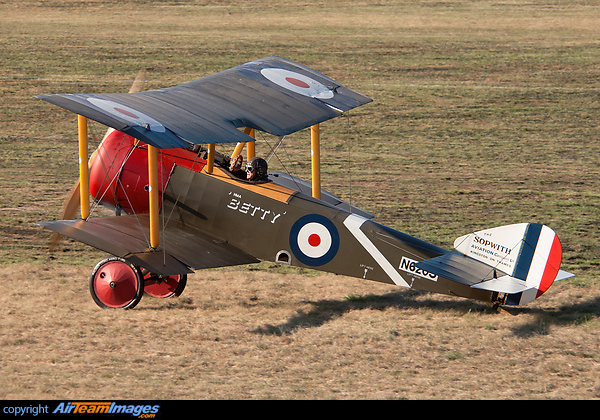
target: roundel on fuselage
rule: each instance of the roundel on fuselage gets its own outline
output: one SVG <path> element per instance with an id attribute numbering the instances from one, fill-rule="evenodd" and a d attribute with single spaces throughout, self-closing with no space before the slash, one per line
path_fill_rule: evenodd
<path id="1" fill-rule="evenodd" d="M 337 229 L 331 221 L 325 217 L 317 214 L 310 214 L 300 218 L 295 222 L 290 231 L 289 243 L 294 256 L 301 262 L 309 266 L 319 266 L 329 263 L 335 256 L 339 248 L 340 241 Z"/>

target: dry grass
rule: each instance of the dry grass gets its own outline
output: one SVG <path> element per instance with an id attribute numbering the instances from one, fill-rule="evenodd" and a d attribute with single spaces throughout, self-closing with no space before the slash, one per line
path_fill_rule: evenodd
<path id="1" fill-rule="evenodd" d="M 0 237 L 0 298 L 1 398 L 93 398 L 288 398 L 293 399 L 370 398 L 567 398 L 600 398 L 599 367 L 600 144 L 598 138 L 600 71 L 597 52 L 600 41 L 600 21 L 595 4 L 579 0 L 518 1 L 381 1 L 377 2 L 179 1 L 49 1 L 0 2 Z M 460 299 L 417 293 L 380 284 L 298 270 L 286 271 L 266 265 L 195 273 L 179 300 L 145 299 L 133 311 L 102 311 L 90 299 L 86 279 L 101 254 L 67 240 L 61 253 L 50 258 L 46 246 L 49 234 L 33 224 L 54 218 L 77 176 L 76 123 L 73 115 L 31 97 L 36 94 L 60 92 L 126 92 L 140 68 L 148 69 L 147 89 L 185 82 L 265 55 L 281 55 L 306 64 L 371 97 L 376 101 L 322 127 L 324 187 L 377 215 L 378 221 L 448 248 L 456 237 L 475 229 L 525 221 L 546 223 L 559 233 L 564 247 L 563 268 L 578 274 L 577 279 L 553 286 L 542 298 L 510 315 L 497 315 L 484 305 Z M 308 135 L 302 132 L 286 141 L 287 169 L 300 176 L 308 177 Z M 95 123 L 91 135 L 98 142 L 105 129 Z M 261 137 L 259 151 L 268 147 Z"/>
<path id="2" fill-rule="evenodd" d="M 0 398 L 71 399 L 187 399 L 191 398 L 226 399 L 266 398 L 283 399 L 399 399 L 430 398 L 459 399 L 600 398 L 600 343 L 597 314 L 600 308 L 597 287 L 589 288 L 566 284 L 555 286 L 551 295 L 517 311 L 515 316 L 496 314 L 483 305 L 464 300 L 412 292 L 388 286 L 326 275 L 310 276 L 294 273 L 282 274 L 266 269 L 258 271 L 216 270 L 195 274 L 182 298 L 175 300 L 154 299 L 146 296 L 140 309 L 129 311 L 100 310 L 89 298 L 85 281 L 87 269 L 67 265 L 54 264 L 30 267 L 12 266 L 0 268 L 5 293 L 0 297 L 3 327 L 0 336 L 3 381 Z"/>

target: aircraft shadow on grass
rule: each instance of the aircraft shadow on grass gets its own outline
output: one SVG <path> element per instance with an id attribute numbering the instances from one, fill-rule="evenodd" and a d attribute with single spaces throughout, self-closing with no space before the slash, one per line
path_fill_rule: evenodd
<path id="1" fill-rule="evenodd" d="M 442 301 L 428 298 L 422 299 L 415 299 L 419 296 L 428 296 L 427 292 L 409 290 L 407 291 L 397 291 L 381 295 L 369 295 L 357 297 L 350 295 L 342 299 L 327 299 L 315 301 L 306 300 L 302 302 L 313 306 L 309 311 L 300 310 L 285 322 L 277 325 L 266 324 L 250 332 L 262 335 L 289 335 L 301 328 L 315 328 L 326 324 L 352 311 L 369 309 L 382 311 L 390 308 L 403 309 L 427 309 L 435 312 L 446 313 L 453 311 L 458 314 L 481 313 L 492 315 L 496 314 L 496 310 L 485 304 L 470 300 L 458 301 Z M 512 333 L 515 337 L 524 338 L 550 334 L 552 326 L 582 325 L 600 318 L 600 296 L 596 296 L 574 303 L 566 304 L 549 309 L 525 307 L 511 308 L 508 314 L 498 314 L 498 316 L 508 316 L 531 315 L 532 319 L 527 322 L 511 328 Z M 197 310 L 191 298 L 181 298 L 166 305 L 149 306 L 145 309 L 159 311 L 180 309 Z"/>
<path id="2" fill-rule="evenodd" d="M 579 302 L 562 305 L 551 309 L 535 308 L 518 308 L 510 311 L 512 315 L 525 314 L 529 314 L 533 315 L 533 320 L 524 324 L 512 328 L 513 334 L 518 337 L 527 338 L 538 335 L 550 335 L 550 326 L 566 326 L 570 325 L 575 326 L 585 324 L 600 318 L 600 296 L 596 296 Z"/>
<path id="3" fill-rule="evenodd" d="M 414 298 L 419 295 L 425 295 L 429 293 L 411 290 L 393 292 L 382 295 L 369 295 L 362 297 L 356 297 L 352 296 L 339 300 L 304 301 L 314 306 L 308 311 L 299 311 L 286 322 L 278 325 L 267 324 L 251 332 L 264 335 L 289 335 L 301 328 L 313 328 L 321 326 L 351 311 L 368 309 L 377 310 L 385 310 L 390 308 L 407 309 L 428 309 L 442 313 L 450 311 L 454 311 L 465 314 L 471 312 L 495 314 L 496 310 L 486 305 L 469 300 L 461 301 L 439 301 L 431 299 L 419 300 Z M 600 297 L 594 297 L 587 300 L 550 309 L 521 307 L 517 308 L 511 308 L 510 315 L 504 314 L 504 316 L 517 316 L 521 314 L 529 314 L 534 316 L 532 321 L 511 328 L 513 335 L 520 338 L 526 338 L 538 335 L 550 335 L 550 327 L 554 325 L 560 326 L 585 324 L 600 317 Z"/>
<path id="4" fill-rule="evenodd" d="M 414 290 L 398 291 L 380 295 L 368 295 L 358 297 L 351 295 L 339 300 L 303 301 L 312 305 L 312 309 L 308 311 L 299 311 L 286 322 L 278 325 L 266 325 L 251 332 L 267 335 L 280 335 L 291 334 L 299 328 L 312 328 L 321 326 L 351 311 L 369 309 L 382 311 L 390 308 L 407 309 L 420 309 L 429 308 L 440 311 L 457 310 L 466 312 L 493 310 L 487 306 L 473 301 L 439 301 L 428 299 L 424 301 L 414 299 L 420 295 L 428 295 L 428 293 Z"/>

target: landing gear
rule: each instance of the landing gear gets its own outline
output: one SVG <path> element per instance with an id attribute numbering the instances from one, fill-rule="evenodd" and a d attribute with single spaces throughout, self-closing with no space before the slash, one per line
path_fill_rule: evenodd
<path id="1" fill-rule="evenodd" d="M 130 309 L 136 306 L 142 298 L 144 290 L 144 284 L 141 272 L 137 267 L 121 258 L 115 257 L 109 257 L 99 262 L 91 273 L 89 284 L 92 297 L 98 306 L 105 308 L 113 308 Z"/>
<path id="2" fill-rule="evenodd" d="M 507 294 L 503 293 L 495 292 L 492 295 L 492 300 L 488 304 L 498 313 L 502 313 L 506 312 L 502 305 L 504 305 L 507 297 Z"/>
<path id="3" fill-rule="evenodd" d="M 154 297 L 163 298 L 178 297 L 183 291 L 187 282 L 187 275 L 185 274 L 166 276 L 160 276 L 142 269 L 144 277 L 144 289 L 147 294 Z"/>
<path id="4" fill-rule="evenodd" d="M 99 262 L 92 272 L 89 282 L 90 292 L 97 305 L 103 308 L 110 308 L 131 309 L 137 305 L 145 292 L 151 296 L 161 298 L 178 297 L 183 291 L 187 282 L 187 274 L 164 276 L 160 276 L 138 267 L 119 257 L 109 257 Z"/>

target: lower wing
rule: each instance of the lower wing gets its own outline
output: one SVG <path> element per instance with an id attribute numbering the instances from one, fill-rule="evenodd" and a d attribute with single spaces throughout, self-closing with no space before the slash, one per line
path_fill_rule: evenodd
<path id="1" fill-rule="evenodd" d="M 183 228 L 175 224 L 170 224 L 165 228 L 161 247 L 155 250 L 150 249 L 148 244 L 149 232 L 149 214 L 94 218 L 87 220 L 61 220 L 39 224 L 44 227 L 108 253 L 128 260 L 134 264 L 145 268 L 157 274 L 164 276 L 189 273 L 196 269 L 211 268 L 252 263 L 259 262 L 256 258 L 227 243 L 189 226 Z"/>

